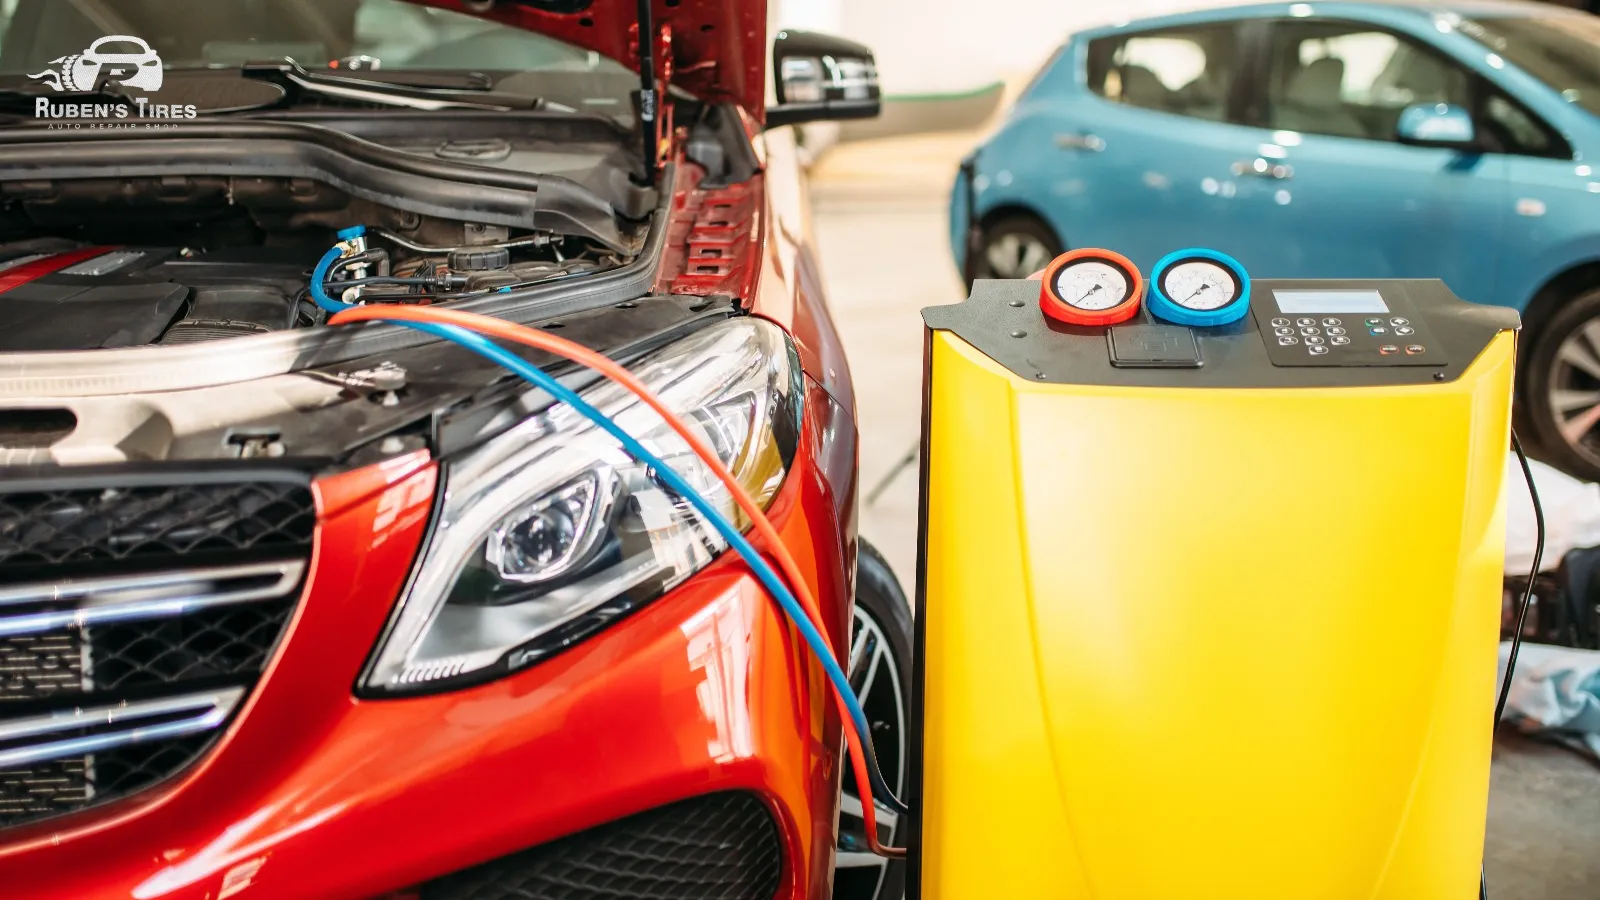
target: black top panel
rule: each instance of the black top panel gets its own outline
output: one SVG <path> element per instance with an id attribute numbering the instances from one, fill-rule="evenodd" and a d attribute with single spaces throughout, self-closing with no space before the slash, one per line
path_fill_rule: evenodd
<path id="1" fill-rule="evenodd" d="M 979 280 L 964 303 L 922 310 L 928 328 L 950 331 L 1021 377 L 1045 383 L 1159 387 L 1321 387 L 1425 384 L 1456 380 L 1500 331 L 1518 329 L 1519 317 L 1513 309 L 1462 302 L 1439 280 L 1253 281 L 1250 316 L 1228 326 L 1191 328 L 1165 325 L 1154 331 L 1148 313 L 1122 326 L 1088 328 L 1063 325 L 1045 317 L 1039 307 L 1039 281 Z M 1189 332 L 1198 348 L 1199 366 L 1194 365 L 1192 347 L 1178 333 Z"/>

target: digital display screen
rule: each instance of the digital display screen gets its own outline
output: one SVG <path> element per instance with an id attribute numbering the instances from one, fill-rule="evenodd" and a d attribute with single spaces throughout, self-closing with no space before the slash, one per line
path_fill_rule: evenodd
<path id="1" fill-rule="evenodd" d="M 1338 313 L 1386 313 L 1390 311 L 1379 292 L 1372 290 L 1273 290 L 1278 309 L 1284 314 Z"/>

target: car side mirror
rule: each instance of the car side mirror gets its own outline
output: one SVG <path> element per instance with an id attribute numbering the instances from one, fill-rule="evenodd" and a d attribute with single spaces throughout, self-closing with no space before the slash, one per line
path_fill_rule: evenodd
<path id="1" fill-rule="evenodd" d="M 1403 109 L 1397 123 L 1397 139 L 1402 143 L 1413 145 L 1446 148 L 1468 151 L 1479 149 L 1473 118 L 1469 111 L 1462 107 L 1443 103 L 1421 103 L 1411 105 Z"/>
<path id="2" fill-rule="evenodd" d="M 881 112 L 881 97 L 874 56 L 868 48 L 855 42 L 824 34 L 794 30 L 779 31 L 774 43 L 773 60 L 778 103 L 765 111 L 767 127 L 778 127 L 816 121 L 873 118 Z"/>

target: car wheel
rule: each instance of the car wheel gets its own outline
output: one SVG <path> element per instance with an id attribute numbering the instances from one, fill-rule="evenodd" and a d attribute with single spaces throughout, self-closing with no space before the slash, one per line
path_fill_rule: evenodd
<path id="1" fill-rule="evenodd" d="M 911 672 L 912 622 L 909 602 L 885 559 L 865 540 L 859 542 L 854 613 L 848 674 L 870 725 L 878 761 L 886 780 L 899 797 L 904 797 L 906 787 L 909 696 Z M 894 900 L 904 895 L 904 862 L 892 862 L 869 852 L 861 803 L 852 770 L 846 766 L 842 786 L 833 900 Z M 898 817 L 879 801 L 875 803 L 879 841 L 886 845 L 904 845 L 904 830 Z"/>
<path id="2" fill-rule="evenodd" d="M 1600 480 L 1600 289 L 1590 289 L 1565 302 L 1539 333 L 1525 370 L 1528 387 L 1522 399 L 1540 447 L 1548 461 L 1585 480 Z"/>
<path id="3" fill-rule="evenodd" d="M 980 247 L 973 278 L 1022 279 L 1044 269 L 1063 249 L 1060 241 L 1047 224 L 1033 216 L 1015 215 L 997 220 L 984 228 L 980 240 Z"/>

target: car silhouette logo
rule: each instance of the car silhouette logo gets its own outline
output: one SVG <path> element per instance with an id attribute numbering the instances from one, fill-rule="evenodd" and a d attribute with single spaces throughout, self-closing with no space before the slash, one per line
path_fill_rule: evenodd
<path id="1" fill-rule="evenodd" d="M 149 92 L 159 91 L 165 78 L 161 57 L 141 38 L 123 35 L 101 37 L 82 53 L 59 58 L 51 62 L 52 68 L 28 77 L 42 82 L 57 91 L 80 92 L 93 91 L 102 79 L 118 82 L 124 87 Z M 137 48 L 135 52 L 109 52 L 103 49 L 109 46 L 116 50 Z"/>

